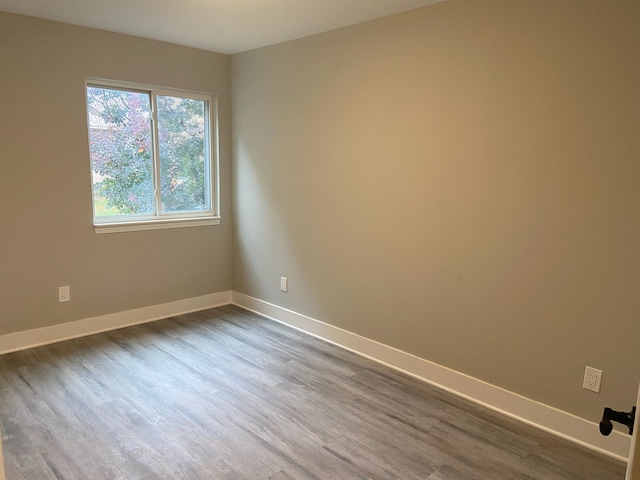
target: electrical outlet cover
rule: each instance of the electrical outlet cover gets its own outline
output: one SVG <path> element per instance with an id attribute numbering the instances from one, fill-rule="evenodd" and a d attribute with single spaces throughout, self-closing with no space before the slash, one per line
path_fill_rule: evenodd
<path id="1" fill-rule="evenodd" d="M 58 288 L 58 299 L 60 303 L 65 302 L 69 302 L 70 300 L 70 287 L 68 286 L 61 286 L 59 287 Z"/>
<path id="2" fill-rule="evenodd" d="M 585 368 L 585 372 L 583 382 L 583 388 L 594 392 L 599 394 L 600 390 L 602 377 L 602 371 L 588 366 Z"/>

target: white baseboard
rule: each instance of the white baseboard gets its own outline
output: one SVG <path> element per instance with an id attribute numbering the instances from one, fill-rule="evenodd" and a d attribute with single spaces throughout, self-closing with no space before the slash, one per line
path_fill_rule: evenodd
<path id="1" fill-rule="evenodd" d="M 0 354 L 8 353 L 152 321 L 232 303 L 249 310 L 412 376 L 500 413 L 619 460 L 627 461 L 630 445 L 630 437 L 616 430 L 608 437 L 601 436 L 595 423 L 525 397 L 386 345 L 312 318 L 235 291 L 227 291 L 182 300 L 35 329 L 7 334 L 0 336 Z"/>
<path id="2" fill-rule="evenodd" d="M 631 437 L 615 430 L 609 437 L 601 437 L 597 424 L 561 410 L 527 398 L 520 395 L 394 348 L 295 312 L 234 291 L 232 295 L 232 302 L 241 307 L 309 334 L 313 336 L 400 371 L 495 411 L 603 454 L 626 462 L 628 457 Z"/>
<path id="3" fill-rule="evenodd" d="M 230 303 L 232 296 L 231 291 L 226 291 L 141 308 L 95 317 L 83 319 L 71 322 L 7 334 L 0 336 L 0 354 L 8 353 L 80 337 L 153 321 L 178 315 L 223 305 Z"/>

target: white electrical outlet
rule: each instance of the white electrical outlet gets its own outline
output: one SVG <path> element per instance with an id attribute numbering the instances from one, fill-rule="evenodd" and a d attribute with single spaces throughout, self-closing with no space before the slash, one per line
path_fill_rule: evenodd
<path id="1" fill-rule="evenodd" d="M 600 391 L 602 376 L 603 371 L 588 366 L 585 368 L 585 372 L 583 382 L 583 388 L 594 392 L 599 393 Z"/>
<path id="2" fill-rule="evenodd" d="M 70 297 L 70 287 L 68 286 L 60 286 L 58 289 L 59 303 L 65 302 L 69 302 L 71 300 Z"/>
<path id="3" fill-rule="evenodd" d="M 281 277 L 280 282 L 280 288 L 282 292 L 287 292 L 288 290 L 288 281 L 287 277 Z"/>

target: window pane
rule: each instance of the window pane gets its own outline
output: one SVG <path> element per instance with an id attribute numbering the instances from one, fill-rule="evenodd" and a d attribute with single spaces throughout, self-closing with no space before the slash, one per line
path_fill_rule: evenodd
<path id="1" fill-rule="evenodd" d="M 94 216 L 134 214 L 154 214 L 154 200 L 150 111 L 150 95 L 145 93 L 95 87 L 87 87 L 91 161 L 93 173 L 94 207 Z"/>
<path id="2" fill-rule="evenodd" d="M 157 100 L 158 132 L 158 142 L 160 166 L 160 178 L 162 211 L 166 213 L 210 210 L 208 170 L 205 149 L 208 138 L 207 132 L 208 126 L 207 116 L 208 112 L 207 101 L 158 95 Z"/>

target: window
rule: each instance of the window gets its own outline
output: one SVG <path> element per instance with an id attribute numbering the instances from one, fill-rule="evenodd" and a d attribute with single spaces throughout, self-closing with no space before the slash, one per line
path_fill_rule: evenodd
<path id="1" fill-rule="evenodd" d="M 114 82 L 88 81 L 86 87 L 89 138 L 93 193 L 93 218 L 97 234 L 121 231 L 217 224 L 219 220 L 217 209 L 216 161 L 213 144 L 215 140 L 215 108 L 214 97 L 210 95 Z"/>

